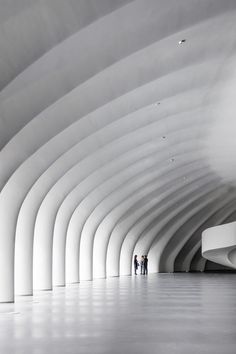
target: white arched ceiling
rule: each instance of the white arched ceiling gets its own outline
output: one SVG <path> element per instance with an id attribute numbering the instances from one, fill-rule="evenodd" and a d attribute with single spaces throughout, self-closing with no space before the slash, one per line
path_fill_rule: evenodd
<path id="1" fill-rule="evenodd" d="M 215 166 L 223 160 L 214 134 L 220 134 L 219 128 L 213 129 L 222 110 L 225 120 L 234 107 L 232 96 L 235 76 L 229 77 L 229 70 L 235 62 L 236 4 L 234 0 L 188 0 L 173 1 L 89 0 L 69 1 L 23 0 L 16 1 L 2 0 L 0 12 L 0 165 L 0 301 L 13 301 L 15 293 L 28 295 L 33 293 L 33 289 L 50 289 L 54 286 L 102 277 L 130 274 L 132 270 L 132 258 L 135 253 L 149 255 L 150 271 L 204 270 L 204 264 L 199 251 L 201 230 L 224 222 L 230 213 L 234 216 L 234 187 L 228 187 Z M 224 166 L 233 181 L 229 163 Z M 212 163 L 212 140 L 216 153 Z"/>

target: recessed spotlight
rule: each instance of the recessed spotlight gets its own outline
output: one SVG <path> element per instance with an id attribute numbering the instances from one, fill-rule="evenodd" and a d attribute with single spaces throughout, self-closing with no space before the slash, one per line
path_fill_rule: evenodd
<path id="1" fill-rule="evenodd" d="M 186 39 L 183 39 L 179 41 L 178 44 L 182 44 L 186 42 Z"/>
<path id="2" fill-rule="evenodd" d="M 166 137 L 167 136 L 162 136 L 162 139 L 165 139 Z"/>
<path id="3" fill-rule="evenodd" d="M 170 161 L 173 162 L 176 160 L 173 158 L 171 158 Z"/>

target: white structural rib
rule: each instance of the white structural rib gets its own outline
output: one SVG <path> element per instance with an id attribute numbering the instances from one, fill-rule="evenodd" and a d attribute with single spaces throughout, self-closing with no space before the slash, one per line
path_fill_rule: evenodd
<path id="1" fill-rule="evenodd" d="M 228 70 L 235 66 L 236 0 L 78 0 L 40 0 L 4 1 L 4 6 L 0 6 L 0 264 L 0 302 L 14 301 L 15 294 L 32 295 L 35 289 L 51 289 L 55 286 L 65 286 L 70 283 L 110 276 L 131 275 L 133 254 L 148 254 L 150 272 L 168 271 L 204 270 L 205 262 L 199 251 L 202 230 L 223 222 L 234 215 L 236 190 L 225 182 L 212 166 L 208 157 L 209 138 L 217 116 L 223 122 L 234 109 L 234 94 L 224 94 L 229 79 L 233 90 L 235 86 L 234 77 Z M 225 159 L 212 153 L 218 164 Z M 235 256 L 231 251 L 229 258 L 234 261 Z"/>

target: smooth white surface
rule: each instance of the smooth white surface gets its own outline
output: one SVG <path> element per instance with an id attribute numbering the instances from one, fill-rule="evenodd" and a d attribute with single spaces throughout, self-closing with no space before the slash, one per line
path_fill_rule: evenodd
<path id="1" fill-rule="evenodd" d="M 202 254 L 205 258 L 217 263 L 227 266 L 231 268 L 236 269 L 236 260 L 235 256 L 236 246 L 236 221 L 231 223 L 225 224 L 206 229 L 202 235 Z"/>
<path id="2" fill-rule="evenodd" d="M 154 354 L 235 354 L 236 338 L 236 321 L 235 314 L 236 300 L 235 296 L 236 286 L 236 274 L 159 274 L 146 276 L 112 278 L 108 280 L 101 279 L 70 286 L 66 288 L 58 287 L 52 292 L 43 291 L 38 293 L 33 297 L 16 297 L 16 304 L 0 304 L 0 352 L 6 354 L 99 354 Z"/>
<path id="3" fill-rule="evenodd" d="M 51 289 L 55 284 L 62 285 L 80 280 L 130 273 L 134 253 L 149 255 L 150 271 L 174 272 L 176 259 L 181 270 L 186 271 L 192 267 L 201 270 L 205 267 L 198 252 L 200 237 L 199 227 L 216 225 L 223 221 L 219 211 L 226 207 L 220 202 L 236 196 L 236 189 L 234 185 L 235 169 L 230 151 L 234 149 L 234 125 L 236 4 L 235 0 L 100 0 L 39 0 L 0 0 L 0 229 L 0 302 L 14 301 L 15 294 L 32 294 L 35 289 Z M 215 212 L 214 225 L 204 225 Z M 226 211 L 233 213 L 236 209 L 233 202 Z"/>

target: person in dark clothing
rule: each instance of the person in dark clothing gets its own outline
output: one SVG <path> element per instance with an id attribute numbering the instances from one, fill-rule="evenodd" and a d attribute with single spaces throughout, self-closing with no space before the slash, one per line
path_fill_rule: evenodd
<path id="1" fill-rule="evenodd" d="M 142 255 L 140 262 L 141 268 L 140 273 L 141 275 L 144 274 L 144 256 Z"/>
<path id="2" fill-rule="evenodd" d="M 148 272 L 148 259 L 146 254 L 144 257 L 144 265 L 143 263 L 144 270 L 144 274 L 143 272 L 144 276 L 146 274 L 147 276 Z"/>
<path id="3" fill-rule="evenodd" d="M 137 275 L 137 271 L 139 264 L 137 259 L 137 255 L 135 255 L 134 258 L 134 269 L 135 275 Z"/>

